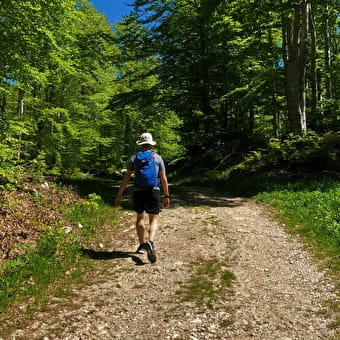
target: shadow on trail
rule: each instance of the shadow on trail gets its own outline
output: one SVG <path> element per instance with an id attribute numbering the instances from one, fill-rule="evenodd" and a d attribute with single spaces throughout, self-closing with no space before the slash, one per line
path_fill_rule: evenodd
<path id="1" fill-rule="evenodd" d="M 137 256 L 132 253 L 128 252 L 118 251 L 97 251 L 90 249 L 86 249 L 82 248 L 81 251 L 84 255 L 91 259 L 96 260 L 108 260 L 126 258 L 130 258 L 134 261 L 137 266 L 145 265 L 146 263 L 144 262 Z"/>
<path id="2" fill-rule="evenodd" d="M 242 200 L 235 201 L 233 198 L 235 197 L 211 188 L 202 187 L 180 186 L 175 185 L 170 187 L 171 203 L 170 208 L 179 206 L 186 207 L 236 207 L 242 205 L 244 201 Z"/>
<path id="3" fill-rule="evenodd" d="M 113 206 L 114 202 L 115 196 L 118 190 L 121 178 L 104 179 L 98 178 L 90 178 L 86 179 L 61 179 L 62 184 L 72 186 L 78 193 L 82 197 L 86 197 L 93 192 L 102 197 L 105 202 Z"/>
<path id="4" fill-rule="evenodd" d="M 228 207 L 230 208 L 239 206 L 244 204 L 245 200 L 241 199 L 235 200 L 236 196 L 232 196 L 227 194 L 223 192 L 220 192 L 215 189 L 202 187 L 181 186 L 175 185 L 169 185 L 170 197 L 170 205 L 167 209 L 174 209 L 178 207 L 188 208 L 203 207 Z M 126 210 L 133 210 L 132 203 L 132 192 L 133 188 L 129 187 L 125 192 L 123 196 L 122 208 Z M 161 210 L 164 209 L 161 202 Z"/>
<path id="5" fill-rule="evenodd" d="M 207 187 L 186 186 L 170 184 L 169 188 L 171 198 L 170 209 L 180 206 L 185 207 L 198 207 L 202 206 L 209 207 L 232 207 L 241 205 L 243 203 L 240 199 L 236 204 L 236 201 L 232 199 L 236 196 L 231 195 L 226 192 Z M 86 197 L 91 193 L 95 193 L 101 196 L 104 201 L 110 205 L 114 205 L 114 200 L 120 184 L 121 178 L 104 179 L 92 178 L 94 179 L 72 180 L 63 180 L 63 183 L 67 185 L 72 185 L 82 197 Z M 128 210 L 132 210 L 132 195 L 133 187 L 129 185 L 124 194 L 122 207 Z"/>

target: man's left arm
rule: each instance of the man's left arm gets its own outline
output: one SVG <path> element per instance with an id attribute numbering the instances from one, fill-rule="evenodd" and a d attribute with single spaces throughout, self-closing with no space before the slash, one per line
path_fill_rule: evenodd
<path id="1" fill-rule="evenodd" d="M 170 202 L 169 190 L 167 177 L 166 175 L 166 171 L 164 170 L 160 170 L 159 173 L 160 180 L 162 185 L 164 196 L 163 203 L 164 207 L 168 206 Z"/>

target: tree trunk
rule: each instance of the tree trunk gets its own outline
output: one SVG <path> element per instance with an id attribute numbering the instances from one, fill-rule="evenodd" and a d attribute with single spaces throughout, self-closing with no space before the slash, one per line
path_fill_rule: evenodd
<path id="1" fill-rule="evenodd" d="M 24 90 L 20 89 L 19 88 L 18 97 L 18 114 L 19 120 L 23 120 L 24 110 Z M 19 144 L 17 152 L 17 159 L 20 160 L 21 158 L 21 143 L 22 135 L 20 131 L 18 139 L 19 140 Z"/>
<path id="2" fill-rule="evenodd" d="M 273 86 L 272 100 L 273 108 L 273 128 L 276 139 L 280 137 L 280 111 L 278 107 L 277 101 L 276 86 L 274 81 Z"/>
<path id="3" fill-rule="evenodd" d="M 209 136 L 212 132 L 212 127 L 210 126 L 212 123 L 211 117 L 212 113 L 210 97 L 209 74 L 208 51 L 208 44 L 206 34 L 206 29 L 204 23 L 200 23 L 199 28 L 199 44 L 200 62 L 199 66 L 200 82 L 199 90 L 200 100 L 200 108 L 203 113 L 205 118 L 204 121 L 204 129 Z"/>
<path id="4" fill-rule="evenodd" d="M 20 120 L 23 119 L 24 111 L 24 90 L 20 89 L 19 88 L 18 97 L 18 116 Z"/>
<path id="5" fill-rule="evenodd" d="M 326 95 L 328 99 L 332 98 L 332 87 L 331 68 L 332 70 L 331 61 L 331 48 L 329 28 L 329 20 L 328 15 L 329 7 L 327 4 L 326 9 L 326 16 L 324 25 L 324 29 L 325 49 L 325 58 L 326 78 Z"/>
<path id="6" fill-rule="evenodd" d="M 295 6 L 292 10 L 292 12 L 283 14 L 282 21 L 283 47 L 283 54 L 286 82 L 286 90 L 288 117 L 291 125 L 292 132 L 295 134 L 305 134 L 307 130 L 306 113 L 306 88 L 305 84 L 306 72 L 306 55 L 307 37 L 309 29 L 309 18 L 310 4 L 304 0 L 301 4 Z"/>
<path id="7" fill-rule="evenodd" d="M 316 28 L 314 15 L 312 11 L 312 9 L 309 14 L 310 14 L 311 36 L 311 68 L 310 72 L 311 84 L 311 112 L 310 114 L 313 121 L 313 124 L 315 127 L 319 125 L 318 112 L 317 113 L 318 99 L 318 94 L 319 90 L 318 85 L 319 85 L 318 81 L 318 77 L 316 61 Z"/>
<path id="8" fill-rule="evenodd" d="M 0 107 L 1 111 L 1 116 L 4 121 L 6 118 L 6 96 L 4 92 L 1 97 L 1 103 Z"/>

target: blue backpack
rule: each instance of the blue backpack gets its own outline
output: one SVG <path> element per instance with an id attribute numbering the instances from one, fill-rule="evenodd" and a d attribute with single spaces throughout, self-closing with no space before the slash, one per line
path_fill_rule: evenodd
<path id="1" fill-rule="evenodd" d="M 157 178 L 156 170 L 155 157 L 155 153 L 149 151 L 143 152 L 145 151 L 140 151 L 136 153 L 135 166 L 135 178 L 134 182 L 136 187 L 152 187 L 159 186 L 159 182 Z"/>

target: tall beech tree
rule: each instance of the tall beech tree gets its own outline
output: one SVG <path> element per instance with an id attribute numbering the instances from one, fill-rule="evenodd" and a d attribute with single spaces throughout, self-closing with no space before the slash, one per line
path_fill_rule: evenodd
<path id="1" fill-rule="evenodd" d="M 283 12 L 282 19 L 283 56 L 285 71 L 285 83 L 286 91 L 288 116 L 293 134 L 305 134 L 307 130 L 306 105 L 306 86 L 307 42 L 310 26 L 309 21 L 310 19 L 311 5 L 309 1 L 303 1 L 294 5 Z"/>

